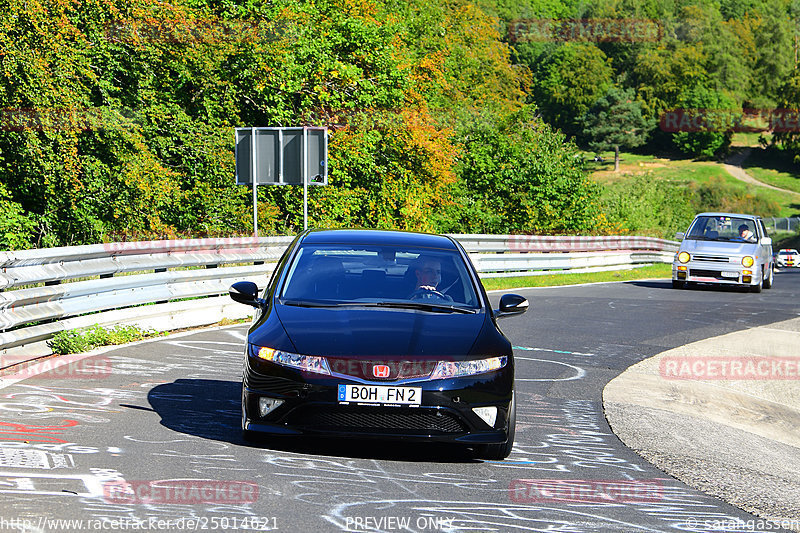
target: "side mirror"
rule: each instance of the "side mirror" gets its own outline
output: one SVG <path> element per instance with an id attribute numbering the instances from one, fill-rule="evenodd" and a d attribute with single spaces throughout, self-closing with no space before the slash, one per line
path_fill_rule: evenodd
<path id="1" fill-rule="evenodd" d="M 760 240 L 760 244 L 764 246 L 771 246 L 772 244 L 772 239 L 769 237 L 764 237 Z"/>
<path id="2" fill-rule="evenodd" d="M 255 283 L 248 281 L 240 281 L 232 285 L 229 290 L 229 294 L 232 299 L 237 302 L 255 307 L 262 307 L 264 302 L 258 296 L 258 288 Z"/>
<path id="3" fill-rule="evenodd" d="M 675 239 L 679 241 L 680 241 L 684 240 L 685 236 L 685 233 L 683 232 L 677 232 L 675 236 Z"/>
<path id="4" fill-rule="evenodd" d="M 513 294 L 504 294 L 501 298 L 499 304 L 499 309 L 494 311 L 496 317 L 501 318 L 521 314 L 527 311 L 529 306 L 529 303 L 527 299 L 519 295 Z"/>

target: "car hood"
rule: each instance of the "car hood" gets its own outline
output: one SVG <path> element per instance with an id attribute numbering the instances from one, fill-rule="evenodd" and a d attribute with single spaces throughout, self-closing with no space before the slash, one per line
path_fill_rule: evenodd
<path id="1" fill-rule="evenodd" d="M 315 355 L 350 357 L 378 356 L 391 357 L 417 356 L 468 355 L 480 332 L 487 317 L 484 312 L 473 314 L 432 312 L 401 309 L 353 308 L 310 308 L 282 305 L 278 305 L 275 310 L 289 338 L 299 353 Z"/>
<path id="2" fill-rule="evenodd" d="M 684 240 L 681 246 L 681 251 L 686 251 L 692 253 L 704 253 L 720 255 L 742 255 L 753 254 L 758 248 L 758 243 L 732 242 L 710 241 L 692 240 Z"/>

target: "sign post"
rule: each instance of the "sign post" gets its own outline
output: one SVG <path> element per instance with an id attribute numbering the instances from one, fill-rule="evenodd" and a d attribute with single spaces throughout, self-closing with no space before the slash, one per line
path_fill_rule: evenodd
<path id="1" fill-rule="evenodd" d="M 327 127 L 249 127 L 235 129 L 236 184 L 253 186 L 253 199 L 254 235 L 258 237 L 257 216 L 257 188 L 259 184 L 284 185 L 290 184 L 303 185 L 303 206 L 304 229 L 308 228 L 308 185 L 327 185 L 328 176 L 327 153 L 328 142 Z"/>

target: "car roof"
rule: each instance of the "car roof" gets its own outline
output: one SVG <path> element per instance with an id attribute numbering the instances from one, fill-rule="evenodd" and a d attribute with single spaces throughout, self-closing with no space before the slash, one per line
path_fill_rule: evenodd
<path id="1" fill-rule="evenodd" d="M 735 213 L 715 212 L 704 212 L 696 215 L 696 217 L 705 216 L 712 216 L 717 217 L 721 216 L 728 217 L 747 218 L 755 220 L 762 218 L 756 215 Z"/>
<path id="2" fill-rule="evenodd" d="M 457 250 L 457 246 L 451 238 L 443 235 L 389 230 L 357 229 L 343 229 L 325 230 L 315 229 L 308 231 L 301 240 L 301 244 L 349 244 L 374 245 L 412 246 L 453 250 Z"/>

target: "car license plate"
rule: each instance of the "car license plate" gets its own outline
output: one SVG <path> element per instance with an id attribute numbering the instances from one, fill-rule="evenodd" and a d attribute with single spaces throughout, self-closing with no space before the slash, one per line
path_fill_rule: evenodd
<path id="1" fill-rule="evenodd" d="M 738 272 L 721 272 L 721 276 L 727 278 L 738 278 L 739 275 Z"/>
<path id="2" fill-rule="evenodd" d="M 365 385 L 350 385 L 338 384 L 338 399 L 340 403 L 347 403 L 351 402 L 358 403 L 383 404 L 420 405 L 421 403 L 422 389 L 417 387 L 403 387 L 387 386 Z"/>

